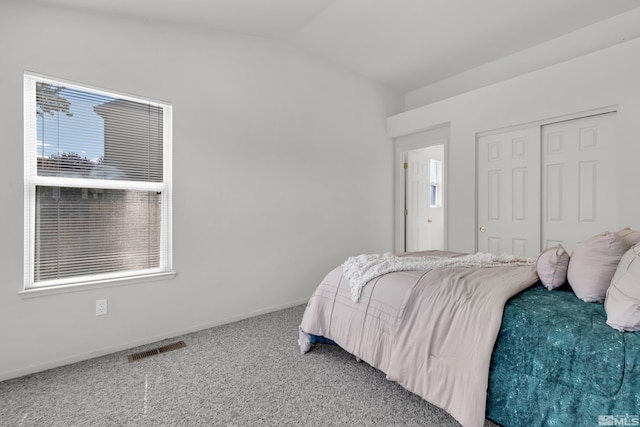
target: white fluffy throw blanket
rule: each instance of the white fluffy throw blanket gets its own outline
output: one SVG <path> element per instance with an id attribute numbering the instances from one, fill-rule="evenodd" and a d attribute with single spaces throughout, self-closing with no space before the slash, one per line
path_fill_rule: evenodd
<path id="1" fill-rule="evenodd" d="M 427 256 L 397 256 L 390 253 L 380 254 L 365 254 L 348 258 L 342 265 L 345 276 L 349 280 L 352 302 L 358 302 L 362 289 L 366 283 L 375 278 L 391 272 L 429 270 L 444 267 L 488 267 L 532 265 L 537 258 L 526 258 L 513 255 L 498 255 L 477 252 L 479 253 L 449 258 L 451 257 Z"/>

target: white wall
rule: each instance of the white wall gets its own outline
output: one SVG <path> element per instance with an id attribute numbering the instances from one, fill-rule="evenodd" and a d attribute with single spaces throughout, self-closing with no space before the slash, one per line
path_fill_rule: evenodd
<path id="1" fill-rule="evenodd" d="M 475 250 L 475 147 L 476 133 L 553 118 L 580 112 L 616 105 L 618 110 L 618 169 L 617 176 L 618 206 L 612 207 L 617 210 L 619 227 L 630 226 L 640 229 L 640 189 L 637 177 L 637 164 L 640 157 L 640 39 L 635 39 L 603 50 L 482 88 L 413 109 L 388 118 L 389 135 L 396 138 L 448 123 L 450 127 L 448 188 L 447 233 L 449 250 L 471 252 Z"/>
<path id="2" fill-rule="evenodd" d="M 405 94 L 405 109 L 412 109 L 518 76 L 610 47 L 624 41 L 640 37 L 640 8 L 636 8 L 571 32 L 537 45 L 449 77 L 430 85 L 412 91 Z"/>
<path id="3" fill-rule="evenodd" d="M 369 81 L 310 57 L 284 42 L 102 15 L 87 15 L 71 10 L 4 1 L 0 6 L 0 94 L 0 125 L 4 163 L 0 170 L 0 195 L 3 203 L 0 246 L 3 279 L 0 283 L 0 380 L 98 355 L 240 318 L 305 302 L 327 271 L 355 253 L 392 250 L 393 150 L 385 129 L 386 117 L 401 110 L 401 96 Z M 23 74 L 26 70 L 118 91 L 171 102 L 174 108 L 174 257 L 176 279 L 34 297 L 19 296 L 23 281 Z M 108 298 L 109 315 L 96 318 L 94 300 Z"/>

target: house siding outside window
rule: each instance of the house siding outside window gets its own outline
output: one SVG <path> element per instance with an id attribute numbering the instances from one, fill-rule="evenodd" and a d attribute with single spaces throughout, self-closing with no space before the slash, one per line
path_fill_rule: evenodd
<path id="1" fill-rule="evenodd" d="M 25 289 L 92 283 L 99 281 L 130 278 L 171 272 L 171 105 L 30 74 L 25 75 Z"/>

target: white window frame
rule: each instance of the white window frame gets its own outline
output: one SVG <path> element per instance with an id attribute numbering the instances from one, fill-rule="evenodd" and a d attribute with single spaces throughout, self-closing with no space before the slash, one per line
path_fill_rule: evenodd
<path id="1" fill-rule="evenodd" d="M 25 72 L 24 77 L 24 288 L 23 292 L 47 290 L 61 288 L 65 289 L 88 285 L 123 284 L 128 281 L 137 282 L 157 278 L 174 276 L 172 254 L 172 106 L 168 103 L 130 95 L 29 72 Z M 43 82 L 131 101 L 147 103 L 163 109 L 163 182 L 150 182 L 42 176 L 37 176 L 37 127 L 32 122 L 36 119 L 36 82 Z M 35 282 L 36 194 L 36 186 L 43 186 L 156 191 L 164 193 L 161 199 L 160 263 L 159 267 L 149 269 L 98 274 Z"/>

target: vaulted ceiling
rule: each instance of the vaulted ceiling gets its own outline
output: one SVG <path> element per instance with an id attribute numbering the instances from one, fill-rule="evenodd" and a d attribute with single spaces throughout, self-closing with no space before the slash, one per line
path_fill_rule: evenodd
<path id="1" fill-rule="evenodd" d="M 625 26 L 612 22 L 613 17 L 640 7 L 639 0 L 21 0 L 137 17 L 288 41 L 306 51 L 405 93 L 443 80 L 475 68 L 527 50 L 594 25 L 610 22 L 615 31 L 605 31 L 607 40 L 585 40 L 580 51 L 602 48 L 602 43 L 612 44 L 640 36 L 640 21 Z M 544 49 L 537 49 L 537 55 L 544 55 Z M 564 60 L 560 56 L 553 61 Z"/>

